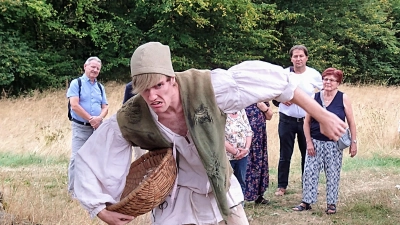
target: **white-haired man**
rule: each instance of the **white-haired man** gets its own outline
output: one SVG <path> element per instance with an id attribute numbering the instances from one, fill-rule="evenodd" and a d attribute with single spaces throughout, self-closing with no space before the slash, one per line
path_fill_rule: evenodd
<path id="1" fill-rule="evenodd" d="M 105 92 L 104 86 L 97 81 L 97 78 L 100 72 L 102 64 L 100 59 L 97 57 L 89 57 L 84 64 L 84 74 L 80 77 L 72 81 L 68 89 L 67 94 L 70 104 L 70 109 L 72 132 L 72 142 L 71 144 L 72 148 L 70 161 L 68 171 L 68 190 L 73 197 L 75 156 L 78 151 L 87 140 L 99 126 L 108 112 L 108 104 Z"/>

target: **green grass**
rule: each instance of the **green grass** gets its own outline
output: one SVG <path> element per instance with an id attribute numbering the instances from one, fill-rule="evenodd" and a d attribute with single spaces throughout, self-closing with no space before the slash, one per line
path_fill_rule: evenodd
<path id="1" fill-rule="evenodd" d="M 357 155 L 354 159 L 344 155 L 341 177 L 341 183 L 338 206 L 338 213 L 333 215 L 325 215 L 326 203 L 326 180 L 324 174 L 320 174 L 318 202 L 313 205 L 313 210 L 301 213 L 293 212 L 291 208 L 296 205 L 301 201 L 301 177 L 299 160 L 292 162 L 289 180 L 290 182 L 289 187 L 285 196 L 279 197 L 274 195 L 277 185 L 277 168 L 273 167 L 269 170 L 270 178 L 270 183 L 264 197 L 270 200 L 270 204 L 264 206 L 256 205 L 253 203 L 246 203 L 245 207 L 247 215 L 251 218 L 250 225 L 284 224 L 315 225 L 319 224 L 326 225 L 389 225 L 400 224 L 400 214 L 396 211 L 400 203 L 399 196 L 400 192 L 394 186 L 399 184 L 397 178 L 400 173 L 400 158 L 393 157 L 385 155 L 376 154 L 371 157 Z"/>
<path id="2" fill-rule="evenodd" d="M 351 158 L 347 158 L 344 160 L 342 170 L 345 171 L 350 171 L 357 170 L 365 168 L 396 168 L 400 170 L 400 158 L 399 158 L 384 156 L 375 155 L 371 158 L 365 158 L 359 157 Z"/>
<path id="3" fill-rule="evenodd" d="M 372 157 L 367 158 L 363 157 L 357 156 L 353 158 L 348 157 L 344 157 L 343 162 L 342 171 L 345 171 L 343 172 L 358 170 L 368 168 L 373 169 L 382 168 L 380 169 L 389 168 L 394 168 L 399 170 L 400 173 L 400 158 L 385 156 L 381 156 L 376 154 Z M 296 171 L 300 169 L 298 164 L 292 162 L 291 168 L 290 171 L 291 176 L 300 171 Z M 269 172 L 270 176 L 277 176 L 277 168 L 273 167 L 269 167 Z M 346 153 L 348 152 L 343 152 Z"/>
<path id="4" fill-rule="evenodd" d="M 392 213 L 392 211 L 387 207 L 381 204 L 374 204 L 368 201 L 362 201 L 356 203 L 356 204 L 352 206 L 349 210 L 354 213 L 351 217 L 355 217 L 364 218 L 368 220 L 378 220 L 387 216 L 387 215 Z"/>
<path id="5" fill-rule="evenodd" d="M 377 199 L 372 196 L 363 196 L 359 195 L 361 196 L 357 196 L 357 201 L 352 202 L 347 204 L 341 211 L 345 212 L 342 222 L 338 224 L 354 224 L 355 220 L 359 224 L 372 224 L 387 225 L 398 224 L 400 221 L 400 215 L 388 206 L 394 203 L 383 202 L 379 202 L 382 200 Z M 392 195 L 389 193 L 381 193 L 384 195 Z M 335 221 L 335 218 L 332 220 Z"/>
<path id="6" fill-rule="evenodd" d="M 6 153 L 0 152 L 0 166 L 5 167 L 13 167 L 13 168 L 17 167 L 33 165 L 44 165 L 63 164 L 67 164 L 68 163 L 68 159 L 62 158 L 51 158 L 53 157 L 34 155 L 36 154 L 23 155 L 10 153 Z"/>

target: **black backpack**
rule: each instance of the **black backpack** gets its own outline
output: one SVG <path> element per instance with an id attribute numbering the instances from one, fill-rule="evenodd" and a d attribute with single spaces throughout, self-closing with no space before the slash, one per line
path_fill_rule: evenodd
<path id="1" fill-rule="evenodd" d="M 68 101 L 68 119 L 71 121 L 73 119 L 71 113 L 71 106 L 69 98 Z M 76 78 L 78 82 L 79 92 L 78 91 L 79 95 L 78 95 L 80 99 L 81 89 L 82 83 L 80 78 Z M 103 91 L 100 83 L 98 81 L 97 84 L 100 90 L 102 98 L 103 98 Z"/>

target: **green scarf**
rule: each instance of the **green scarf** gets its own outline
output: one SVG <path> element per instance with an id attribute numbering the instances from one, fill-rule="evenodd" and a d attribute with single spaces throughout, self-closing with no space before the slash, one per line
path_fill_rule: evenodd
<path id="1" fill-rule="evenodd" d="M 226 114 L 219 109 L 216 103 L 209 70 L 199 70 L 191 69 L 186 71 L 176 73 L 176 79 L 178 84 L 185 117 L 187 125 L 207 174 L 220 211 L 225 220 L 231 213 L 227 201 L 226 194 L 229 189 L 232 169 L 226 156 L 224 135 L 225 131 Z M 127 101 L 117 113 L 117 119 L 122 135 L 135 146 L 139 146 L 150 151 L 168 147 L 172 147 L 172 144 L 163 137 L 159 129 L 154 121 L 147 104 L 140 95 L 139 94 Z"/>

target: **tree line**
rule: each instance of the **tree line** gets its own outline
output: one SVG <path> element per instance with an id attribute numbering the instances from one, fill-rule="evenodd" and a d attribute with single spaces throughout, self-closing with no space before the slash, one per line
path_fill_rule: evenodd
<path id="1" fill-rule="evenodd" d="M 387 85 L 396 85 L 400 83 L 399 56 L 400 0 L 313 0 L 305 1 L 283 0 L 272 1 L 250 0 L 79 0 L 0 0 L 0 90 L 10 96 L 28 93 L 32 90 L 42 90 L 64 86 L 66 81 L 81 75 L 84 61 L 90 56 L 97 56 L 104 62 L 100 77 L 103 82 L 113 80 L 127 82 L 129 78 L 129 62 L 134 49 L 147 41 L 158 41 L 171 47 L 174 70 L 178 71 L 194 68 L 209 69 L 218 68 L 226 68 L 245 60 L 260 59 L 286 67 L 290 65 L 288 51 L 294 44 L 303 44 L 309 48 L 309 65 L 321 71 L 328 67 L 336 67 L 344 71 L 346 83 L 377 83 Z"/>

